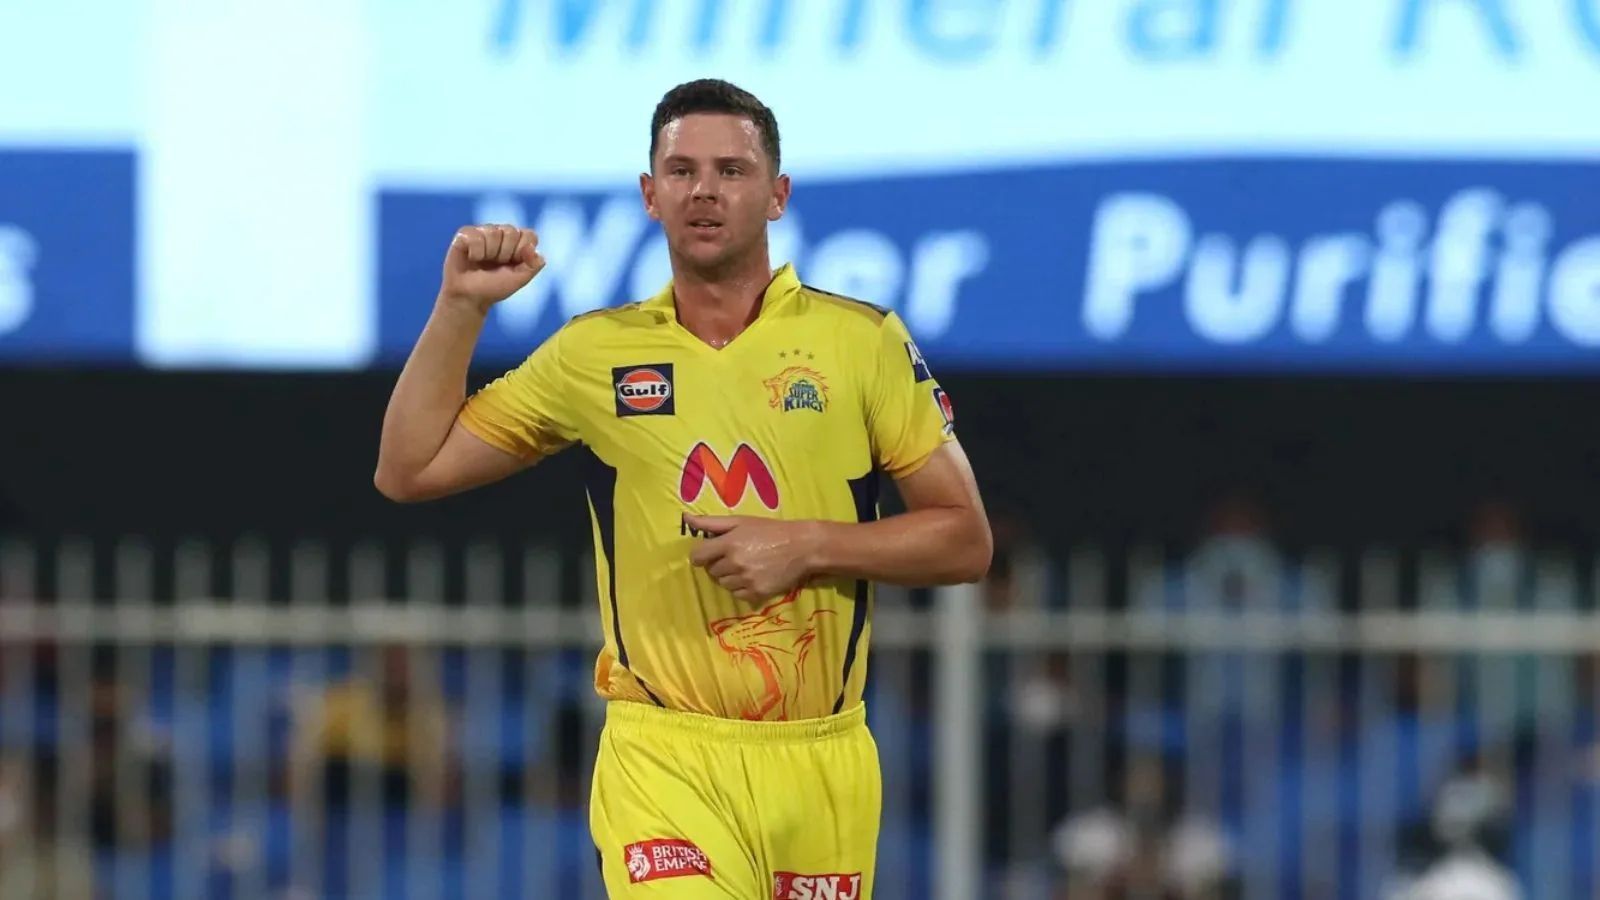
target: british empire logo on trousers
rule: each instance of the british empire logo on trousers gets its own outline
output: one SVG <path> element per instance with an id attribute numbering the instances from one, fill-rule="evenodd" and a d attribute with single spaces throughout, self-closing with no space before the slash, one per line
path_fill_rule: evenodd
<path id="1" fill-rule="evenodd" d="M 712 877 L 710 858 L 692 842 L 680 839 L 659 838 L 629 844 L 624 847 L 624 860 L 632 884 L 661 879 L 689 876 Z"/>

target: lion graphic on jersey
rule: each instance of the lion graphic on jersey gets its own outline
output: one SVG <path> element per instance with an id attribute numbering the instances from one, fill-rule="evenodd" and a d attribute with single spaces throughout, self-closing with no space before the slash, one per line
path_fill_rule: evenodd
<path id="1" fill-rule="evenodd" d="M 802 620 L 795 617 L 793 608 L 801 589 L 796 589 L 754 614 L 720 619 L 710 623 L 710 630 L 720 646 L 739 665 L 750 664 L 761 679 L 762 693 L 759 700 L 741 713 L 742 718 L 754 721 L 789 719 L 790 694 L 803 686 L 805 675 L 804 667 L 817 634 L 816 619 L 834 613 L 830 610 L 816 610 Z"/>
<path id="2" fill-rule="evenodd" d="M 628 847 L 628 856 L 626 862 L 626 866 L 631 878 L 635 882 L 642 881 L 651 874 L 652 866 L 642 847 L 638 845 Z"/>

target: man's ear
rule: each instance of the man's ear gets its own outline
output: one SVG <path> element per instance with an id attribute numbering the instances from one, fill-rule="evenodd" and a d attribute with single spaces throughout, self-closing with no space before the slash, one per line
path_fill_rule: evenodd
<path id="1" fill-rule="evenodd" d="M 791 179 L 785 174 L 781 174 L 775 179 L 767 217 L 769 221 L 776 221 L 782 218 L 787 209 L 792 189 Z"/>
<path id="2" fill-rule="evenodd" d="M 656 205 L 656 200 L 653 179 L 649 173 L 641 173 L 639 177 L 641 196 L 646 212 L 652 220 L 660 221 L 660 215 Z"/>

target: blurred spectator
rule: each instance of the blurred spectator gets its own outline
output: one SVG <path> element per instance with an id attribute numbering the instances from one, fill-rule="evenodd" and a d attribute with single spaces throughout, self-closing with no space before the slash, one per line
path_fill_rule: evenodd
<path id="1" fill-rule="evenodd" d="M 1053 761 L 1065 762 L 1066 740 L 1082 715 L 1084 699 L 1073 675 L 1072 658 L 1067 652 L 1056 652 L 1045 655 L 1014 681 L 1009 697 L 1009 712 L 1012 720 L 1022 733 L 1060 745 L 1051 757 Z"/>
<path id="2" fill-rule="evenodd" d="M 1008 657 L 992 653 L 985 658 L 984 677 L 986 702 L 984 724 L 985 742 L 985 864 L 991 875 L 997 875 L 1011 860 L 1013 849 L 1010 845 L 1013 794 L 1009 788 L 1013 771 L 1007 763 L 1014 739 L 1008 692 L 1012 682 L 1012 667 Z M 1014 611 L 1018 604 L 1014 564 L 1016 531 L 1011 520 L 996 516 L 991 520 L 991 530 L 994 535 L 994 549 L 990 568 L 980 587 L 985 616 L 1002 616 Z"/>
<path id="3" fill-rule="evenodd" d="M 590 751 L 588 745 L 590 733 L 584 706 L 586 699 L 568 692 L 560 696 L 553 711 L 551 726 L 551 754 L 525 773 L 525 777 L 530 778 L 535 798 L 548 806 L 569 810 L 586 810 L 589 783 L 585 776 Z"/>
<path id="4" fill-rule="evenodd" d="M 1045 834 L 1050 824 L 1066 814 L 1073 730 L 1078 727 L 1082 704 L 1067 652 L 1036 654 L 993 653 L 986 656 L 985 667 L 985 861 L 992 882 L 1001 886 L 1002 895 L 1028 883 L 1048 853 Z M 1017 519 L 998 513 L 991 523 L 996 549 L 982 589 L 984 613 L 990 617 L 1040 608 L 1038 565 L 1039 556 L 1027 542 L 1026 531 Z"/>
<path id="5" fill-rule="evenodd" d="M 1572 612 L 1577 600 L 1570 592 L 1536 590 L 1536 575 L 1522 517 L 1514 505 L 1502 499 L 1489 499 L 1476 506 L 1467 523 L 1468 544 L 1462 572 L 1462 595 L 1450 611 L 1470 610 L 1501 615 L 1531 615 L 1539 605 Z M 1477 720 L 1484 731 L 1479 740 L 1509 747 L 1516 733 L 1538 730 L 1540 718 L 1540 655 L 1534 652 L 1520 652 L 1508 654 L 1475 654 L 1471 659 Z"/>
<path id="6" fill-rule="evenodd" d="M 1389 893 L 1389 900 L 1519 900 L 1521 893 L 1509 871 L 1481 852 L 1470 850 L 1458 851 L 1441 860 L 1415 881 L 1402 885 Z"/>
<path id="7" fill-rule="evenodd" d="M 352 786 L 368 776 L 377 779 L 384 807 L 392 810 L 414 805 L 438 812 L 457 795 L 457 778 L 451 717 L 431 657 L 432 650 L 391 644 L 379 649 L 376 678 L 358 672 L 331 686 L 299 714 L 290 777 L 294 802 L 302 811 L 345 807 L 352 802 Z"/>
<path id="8" fill-rule="evenodd" d="M 1259 502 L 1247 494 L 1237 493 L 1220 498 L 1208 515 L 1204 533 L 1185 561 L 1183 586 L 1189 610 L 1212 612 L 1271 611 L 1290 609 L 1297 596 L 1288 586 L 1282 553 L 1271 537 L 1267 512 Z"/>
<path id="9" fill-rule="evenodd" d="M 1472 850 L 1503 861 L 1507 859 L 1511 810 L 1511 787 L 1500 775 L 1486 767 L 1482 755 L 1472 754 L 1442 785 L 1433 805 L 1431 821 L 1435 840 L 1454 851 Z"/>
<path id="10" fill-rule="evenodd" d="M 1512 787 L 1504 777 L 1487 767 L 1481 754 L 1472 753 L 1467 755 L 1439 787 L 1426 818 L 1403 830 L 1400 867 L 1401 874 L 1423 877 L 1448 860 L 1481 859 L 1500 864 L 1509 862 L 1512 819 Z"/>
<path id="11" fill-rule="evenodd" d="M 1199 535 L 1178 566 L 1167 566 L 1162 577 L 1137 586 L 1133 605 L 1143 611 L 1195 612 L 1294 611 L 1304 608 L 1309 601 L 1298 573 L 1288 563 L 1272 535 L 1270 519 L 1264 506 L 1248 492 L 1236 491 L 1222 495 L 1207 512 Z"/>
<path id="12" fill-rule="evenodd" d="M 1390 661 L 1370 657 L 1361 661 L 1367 688 L 1356 682 L 1349 687 L 1348 740 L 1353 741 L 1352 768 L 1342 779 L 1346 784 L 1387 784 L 1395 786 L 1385 801 L 1407 836 L 1405 849 L 1411 863 L 1434 858 L 1430 850 L 1434 792 L 1452 776 L 1458 764 L 1461 723 L 1450 693 L 1454 680 L 1453 662 L 1437 655 L 1407 652 Z M 1362 691 L 1380 691 L 1363 710 Z M 1313 779 L 1329 776 L 1314 772 Z"/>
<path id="13" fill-rule="evenodd" d="M 1488 500 L 1479 504 L 1472 513 L 1467 524 L 1466 594 L 1471 607 L 1487 610 L 1508 611 L 1532 606 L 1532 572 L 1528 563 L 1521 517 L 1511 504 L 1502 500 Z"/>
<path id="14" fill-rule="evenodd" d="M 1273 632 L 1251 628 L 1251 617 L 1267 619 L 1311 610 L 1313 598 L 1299 569 L 1292 565 L 1274 539 L 1268 511 L 1250 491 L 1235 490 L 1220 494 L 1203 519 L 1202 532 L 1176 563 L 1166 560 L 1158 577 L 1140 577 L 1133 583 L 1135 612 L 1193 617 L 1168 624 L 1173 646 L 1143 658 L 1146 676 L 1128 691 L 1127 721 L 1141 729 L 1166 735 L 1166 746 L 1213 760 L 1214 764 L 1193 769 L 1194 780 L 1187 785 L 1190 815 L 1203 816 L 1236 841 L 1247 845 L 1267 839 L 1275 806 L 1260 799 L 1280 790 L 1292 790 L 1299 770 L 1292 759 L 1272 770 L 1254 764 L 1260 749 L 1278 746 L 1290 731 L 1289 704 L 1301 691 L 1298 675 L 1267 642 Z M 1238 640 L 1253 634 L 1266 636 L 1249 643 Z"/>
<path id="15" fill-rule="evenodd" d="M 1132 862 L 1136 837 L 1131 824 L 1123 814 L 1109 807 L 1101 806 L 1072 816 L 1057 829 L 1053 838 L 1058 865 L 1065 873 L 1058 896 L 1066 900 L 1091 900 L 1111 897 L 1119 882 L 1120 873 Z"/>
<path id="16" fill-rule="evenodd" d="M 1055 895 L 1058 900 L 1123 900 L 1127 898 L 1158 898 L 1162 900 L 1218 900 L 1238 894 L 1234 850 L 1217 821 L 1183 808 L 1181 786 L 1171 763 L 1150 750 L 1135 750 L 1128 761 L 1126 773 L 1112 803 L 1077 813 L 1059 825 L 1052 838 L 1056 861 L 1064 875 Z"/>
<path id="17" fill-rule="evenodd" d="M 52 752 L 35 752 L 30 772 L 18 758 L 0 758 L 0 900 L 95 900 L 93 858 L 89 848 L 67 836 L 59 827 L 57 804 L 62 764 Z"/>
<path id="18" fill-rule="evenodd" d="M 168 744 L 151 724 L 132 709 L 125 688 L 115 680 L 109 653 L 99 653 L 96 658 L 88 695 L 89 729 L 88 765 L 92 843 L 97 852 L 146 847 L 170 839 L 173 830 L 172 785 L 173 765 Z M 141 793 L 137 804 L 126 793 L 131 788 Z"/>
<path id="19" fill-rule="evenodd" d="M 1600 650 L 1595 650 L 1580 656 L 1572 670 L 1574 702 L 1573 707 L 1577 712 L 1576 730 L 1580 738 L 1579 762 L 1577 768 L 1581 782 L 1591 790 L 1600 792 Z"/>

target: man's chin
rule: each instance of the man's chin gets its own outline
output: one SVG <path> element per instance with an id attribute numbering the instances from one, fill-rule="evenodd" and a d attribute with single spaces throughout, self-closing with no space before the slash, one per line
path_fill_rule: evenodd
<path id="1" fill-rule="evenodd" d="M 682 262 L 688 265 L 698 272 L 714 273 L 726 268 L 735 256 L 731 248 L 724 245 L 711 245 L 691 243 L 680 254 Z"/>

